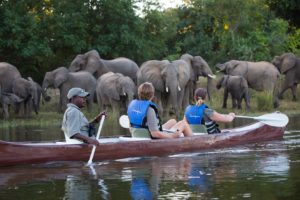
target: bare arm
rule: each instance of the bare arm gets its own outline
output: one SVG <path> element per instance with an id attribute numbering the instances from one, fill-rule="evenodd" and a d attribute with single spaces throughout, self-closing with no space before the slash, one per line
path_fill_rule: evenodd
<path id="1" fill-rule="evenodd" d="M 95 139 L 89 137 L 81 134 L 80 133 L 76 133 L 76 134 L 72 136 L 72 139 L 77 139 L 83 141 L 83 142 L 88 144 L 99 145 L 99 142 Z"/>
<path id="2" fill-rule="evenodd" d="M 235 114 L 233 113 L 225 114 L 221 114 L 215 111 L 214 111 L 212 115 L 211 117 L 210 115 L 210 119 L 217 122 L 232 122 L 235 117 Z"/>

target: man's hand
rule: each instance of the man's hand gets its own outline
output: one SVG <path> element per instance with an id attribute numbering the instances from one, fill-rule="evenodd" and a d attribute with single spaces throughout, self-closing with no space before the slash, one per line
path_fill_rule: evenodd
<path id="1" fill-rule="evenodd" d="M 107 115 L 106 111 L 102 111 L 101 113 L 94 118 L 93 122 L 99 123 L 101 119 L 103 116 L 107 116 Z"/>
<path id="2" fill-rule="evenodd" d="M 88 138 L 87 140 L 86 138 L 86 143 L 89 144 L 96 145 L 97 147 L 100 143 L 99 144 L 98 140 L 90 138 Z"/>

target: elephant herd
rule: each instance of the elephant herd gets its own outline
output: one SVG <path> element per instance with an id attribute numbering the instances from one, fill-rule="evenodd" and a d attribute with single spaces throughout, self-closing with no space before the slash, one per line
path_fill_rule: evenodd
<path id="1" fill-rule="evenodd" d="M 1 62 L 0 65 L 0 104 L 2 108 L 2 113 L 5 119 L 9 117 L 9 110 L 8 110 L 11 105 L 15 107 L 15 112 L 21 115 L 30 116 L 33 108 L 37 115 L 38 113 L 40 102 L 41 97 L 43 92 L 41 86 L 37 83 L 32 80 L 29 76 L 27 79 L 23 78 L 20 73 L 16 67 L 10 64 L 5 62 Z"/>
<path id="2" fill-rule="evenodd" d="M 97 101 L 100 111 L 109 106 L 116 113 L 125 112 L 128 105 L 131 100 L 137 97 L 137 87 L 144 82 L 151 82 L 155 88 L 155 95 L 160 108 L 161 114 L 168 114 L 171 112 L 178 116 L 180 111 L 193 101 L 193 93 L 196 88 L 198 77 L 202 76 L 207 78 L 207 88 L 209 100 L 211 97 L 213 86 L 213 80 L 215 76 L 206 61 L 200 56 L 193 56 L 189 54 L 184 54 L 177 60 L 172 61 L 166 60 L 150 60 L 143 63 L 140 67 L 133 61 L 127 58 L 122 57 L 111 60 L 105 60 L 101 58 L 96 50 L 91 50 L 84 54 L 77 55 L 71 63 L 69 67 L 59 67 L 51 71 L 46 72 L 43 82 L 41 86 L 30 78 L 23 78 L 17 68 L 10 64 L 4 62 L 0 63 L 0 102 L 4 119 L 9 117 L 8 106 L 13 106 L 15 111 L 26 116 L 30 116 L 33 109 L 38 114 L 41 97 L 47 101 L 51 99 L 47 94 L 47 88 L 58 88 L 60 93 L 58 107 L 58 112 L 63 112 L 66 108 L 68 102 L 67 97 L 68 90 L 73 87 L 81 87 L 90 93 L 87 102 L 88 111 L 92 111 L 92 104 Z M 241 103 L 244 99 L 247 109 L 250 109 L 250 101 L 249 88 L 259 91 L 271 91 L 273 94 L 273 103 L 274 107 L 279 106 L 279 98 L 282 98 L 284 92 L 289 88 L 292 90 L 293 100 L 296 100 L 296 87 L 300 80 L 300 60 L 293 53 L 285 53 L 280 56 L 275 56 L 271 62 L 252 62 L 235 60 L 231 60 L 222 64 L 217 64 L 216 68 L 225 74 L 217 81 L 217 89 L 224 88 L 223 107 L 227 108 L 227 103 L 228 93 L 232 98 L 232 108 L 241 108 Z M 285 75 L 285 79 L 280 89 L 279 84 L 280 73 Z"/>

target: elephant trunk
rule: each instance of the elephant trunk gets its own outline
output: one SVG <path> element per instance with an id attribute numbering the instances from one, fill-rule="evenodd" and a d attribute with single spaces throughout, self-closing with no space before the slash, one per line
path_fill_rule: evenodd
<path id="1" fill-rule="evenodd" d="M 47 96 L 47 91 L 49 84 L 48 83 L 44 81 L 42 85 L 42 96 L 44 100 L 48 102 L 49 100 L 50 102 L 51 98 L 48 94 Z"/>
<path id="2" fill-rule="evenodd" d="M 177 103 L 178 95 L 177 96 L 178 92 L 178 84 L 172 84 L 168 86 L 169 89 L 168 102 L 167 101 L 168 105 L 166 106 L 170 106 L 171 110 L 173 110 L 177 117 L 178 113 L 178 107 Z"/>

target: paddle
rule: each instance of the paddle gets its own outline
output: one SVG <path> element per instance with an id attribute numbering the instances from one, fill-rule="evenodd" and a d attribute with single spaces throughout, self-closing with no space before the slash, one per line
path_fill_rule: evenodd
<path id="1" fill-rule="evenodd" d="M 122 115 L 119 119 L 119 125 L 120 123 L 121 127 L 129 129 L 127 128 L 130 128 L 130 121 L 128 116 L 126 115 Z"/>
<path id="2" fill-rule="evenodd" d="M 279 127 L 284 127 L 288 124 L 289 120 L 289 118 L 284 114 L 283 113 L 275 112 L 276 113 L 272 113 L 263 115 L 257 117 L 243 116 L 237 115 L 234 117 L 238 118 L 242 118 L 253 119 L 261 122 L 270 126 Z"/>
<path id="3" fill-rule="evenodd" d="M 100 123 L 96 137 L 97 141 L 99 139 L 101 130 L 105 119 L 105 115 L 103 115 L 101 119 Z M 87 163 L 88 166 L 92 164 L 92 161 L 95 153 L 96 147 L 96 145 L 93 145 L 93 148 L 90 155 L 89 159 Z"/>
<path id="4" fill-rule="evenodd" d="M 130 128 L 130 121 L 128 116 L 126 115 L 122 115 L 119 119 L 119 125 L 120 123 L 121 127 L 129 129 L 127 128 Z M 177 131 L 175 130 L 163 129 L 164 132 L 174 133 Z"/>

